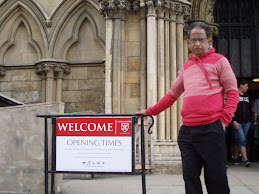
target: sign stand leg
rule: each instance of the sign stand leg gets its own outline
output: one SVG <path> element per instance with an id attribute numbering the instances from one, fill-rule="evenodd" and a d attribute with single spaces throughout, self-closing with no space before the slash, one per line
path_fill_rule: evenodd
<path id="1" fill-rule="evenodd" d="M 47 117 L 45 117 L 45 138 L 44 136 L 45 144 L 44 150 L 45 156 L 45 172 L 44 170 L 45 178 L 45 194 L 48 194 L 48 132 L 47 121 Z"/>
<path id="2" fill-rule="evenodd" d="M 141 116 L 141 153 L 142 169 L 142 193 L 145 194 L 146 194 L 146 179 L 145 174 L 146 176 L 145 165 L 145 145 L 144 130 L 144 116 Z"/>
<path id="3" fill-rule="evenodd" d="M 56 168 L 56 164 L 55 149 L 56 147 L 55 146 L 56 130 L 55 131 L 56 127 L 56 119 L 52 119 L 52 159 L 51 163 L 52 161 L 51 166 L 51 194 L 54 194 L 55 177 Z"/>

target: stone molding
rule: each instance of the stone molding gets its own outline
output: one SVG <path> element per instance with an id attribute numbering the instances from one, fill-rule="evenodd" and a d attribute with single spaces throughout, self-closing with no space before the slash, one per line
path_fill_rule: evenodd
<path id="1" fill-rule="evenodd" d="M 52 60 L 51 59 L 47 60 L 42 60 L 36 63 L 35 73 L 40 74 L 44 72 L 48 72 L 49 71 L 54 70 L 54 72 L 62 72 L 68 74 L 70 73 L 70 66 L 69 66 L 67 61 L 56 60 Z"/>
<path id="2" fill-rule="evenodd" d="M 6 75 L 6 71 L 5 68 L 0 66 L 0 76 L 5 76 Z"/>
<path id="3" fill-rule="evenodd" d="M 124 10 L 129 11 L 133 10 L 133 4 L 135 10 L 138 9 L 138 5 L 136 1 L 134 1 L 134 3 L 127 0 L 99 0 L 99 10 L 100 14 L 104 16 L 105 18 L 109 18 L 114 17 L 114 12 L 120 12 Z M 116 15 L 118 18 L 117 14 Z"/>
<path id="4" fill-rule="evenodd" d="M 146 7 L 148 11 L 148 17 L 151 13 L 151 15 L 156 15 L 156 12 L 157 8 L 170 10 L 171 12 L 175 12 L 178 14 L 182 14 L 185 16 L 185 20 L 187 20 L 190 18 L 191 4 L 190 2 L 182 0 L 175 1 L 173 0 L 133 0 L 135 1 L 129 0 L 99 0 L 100 13 L 106 18 L 113 18 L 113 12 L 118 10 L 133 11 L 135 12 L 140 10 L 141 8 Z"/>

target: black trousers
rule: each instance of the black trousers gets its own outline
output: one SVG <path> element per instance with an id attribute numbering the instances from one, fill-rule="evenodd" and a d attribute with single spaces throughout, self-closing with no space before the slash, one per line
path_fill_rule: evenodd
<path id="1" fill-rule="evenodd" d="M 186 194 L 202 194 L 202 188 L 201 184 L 200 177 L 202 166 L 204 166 L 204 174 L 205 182 L 208 194 L 229 194 L 230 190 L 228 184 L 226 169 L 227 155 L 225 135 L 222 124 L 220 120 L 206 125 L 194 127 L 184 126 L 186 125 L 181 126 L 178 138 L 178 144 L 181 150 L 183 173 L 183 177 L 185 182 L 185 186 Z"/>

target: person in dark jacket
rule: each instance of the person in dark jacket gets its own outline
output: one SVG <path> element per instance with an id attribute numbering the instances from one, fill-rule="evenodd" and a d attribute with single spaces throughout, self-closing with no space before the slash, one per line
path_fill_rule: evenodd
<path id="1" fill-rule="evenodd" d="M 250 120 L 251 120 L 250 110 L 249 101 L 249 97 L 246 93 L 248 89 L 248 81 L 244 80 L 240 80 L 239 82 L 238 80 L 238 88 L 240 97 L 240 102 L 238 103 L 236 112 L 234 114 L 233 122 L 233 126 L 235 130 L 234 132 L 234 136 L 236 143 L 239 148 L 237 148 L 234 157 L 233 164 L 237 165 L 238 163 L 237 157 L 238 157 L 239 152 L 238 150 L 240 149 L 242 155 L 245 163 L 245 166 L 248 167 L 250 166 L 250 162 L 247 157 L 246 146 L 246 137 L 251 124 Z"/>

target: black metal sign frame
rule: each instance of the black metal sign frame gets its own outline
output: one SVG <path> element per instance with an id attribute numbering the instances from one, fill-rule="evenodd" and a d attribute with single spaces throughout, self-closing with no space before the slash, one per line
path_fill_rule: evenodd
<path id="1" fill-rule="evenodd" d="M 45 118 L 45 122 L 44 145 L 44 156 L 45 166 L 44 170 L 45 178 L 45 194 L 49 194 L 49 189 L 48 187 L 49 183 L 49 179 L 48 175 L 51 174 L 50 179 L 51 183 L 50 194 L 54 194 L 55 176 L 56 173 L 62 173 L 85 174 L 142 174 L 142 194 L 146 194 L 146 179 L 145 174 L 146 176 L 145 161 L 145 148 L 144 125 L 144 118 L 147 115 L 129 114 L 74 114 L 65 114 L 61 115 L 37 115 L 37 117 L 41 117 Z M 131 117 L 132 123 L 132 172 L 94 172 L 76 171 L 70 172 L 72 171 L 56 171 L 56 118 L 67 117 L 116 117 Z M 139 118 L 141 118 L 141 159 L 142 165 L 141 163 L 142 168 L 140 173 L 135 172 L 135 156 L 134 143 L 135 145 L 134 138 L 134 131 L 135 125 L 138 121 Z M 48 155 L 49 151 L 48 146 L 48 119 L 52 119 L 52 136 L 51 159 L 51 167 L 49 170 L 48 159 L 49 161 Z M 154 124 L 154 120 L 152 116 L 150 116 L 152 122 L 148 130 L 148 133 L 151 134 L 151 128 Z"/>

